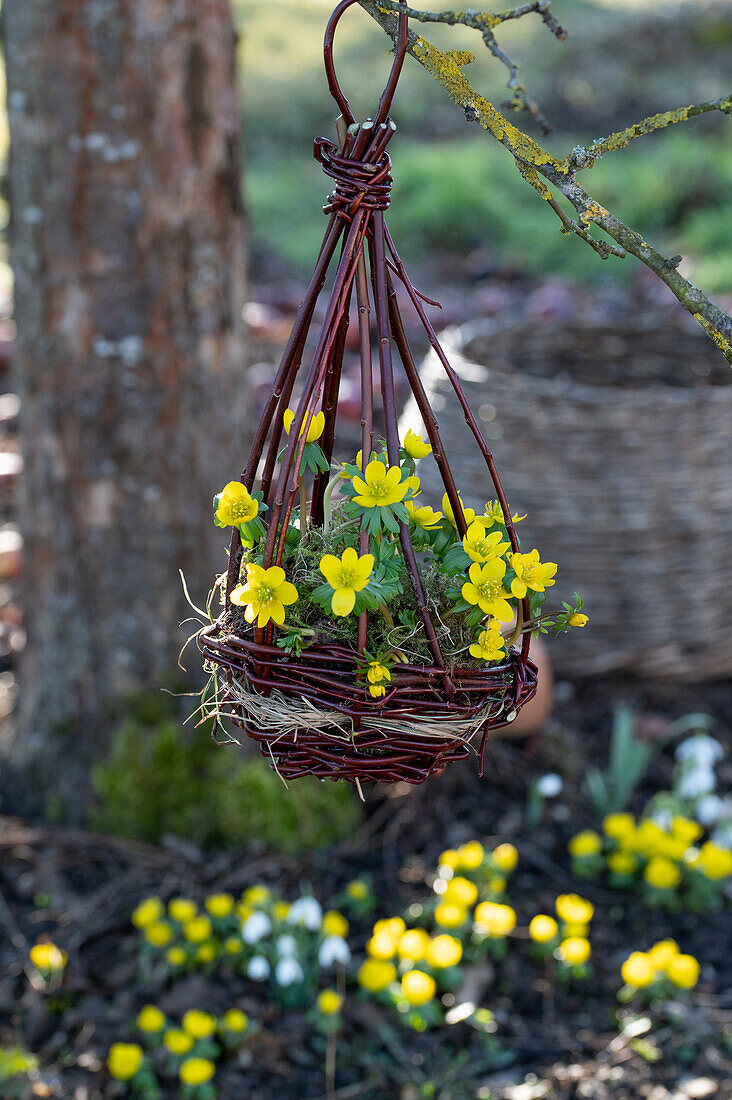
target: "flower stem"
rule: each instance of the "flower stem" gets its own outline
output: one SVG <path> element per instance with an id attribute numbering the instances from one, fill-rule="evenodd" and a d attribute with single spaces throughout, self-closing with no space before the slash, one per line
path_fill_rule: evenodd
<path id="1" fill-rule="evenodd" d="M 305 543 L 307 536 L 307 503 L 306 490 L 304 476 L 300 473 L 299 478 L 300 512 L 300 523 L 301 541 Z"/>

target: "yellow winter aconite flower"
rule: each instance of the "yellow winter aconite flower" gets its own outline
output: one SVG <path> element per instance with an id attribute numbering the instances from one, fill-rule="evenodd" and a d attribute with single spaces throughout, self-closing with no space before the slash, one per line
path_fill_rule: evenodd
<path id="1" fill-rule="evenodd" d="M 541 563 L 538 550 L 534 549 L 529 554 L 512 554 L 510 563 L 516 575 L 511 584 L 511 591 L 515 597 L 522 598 L 526 596 L 528 588 L 536 592 L 543 592 L 546 588 L 555 585 L 553 578 L 558 568 L 556 563 Z"/>
<path id="2" fill-rule="evenodd" d="M 242 895 L 242 902 L 246 905 L 255 908 L 263 905 L 270 901 L 272 897 L 271 891 L 265 884 L 257 883 L 247 888 Z"/>
<path id="3" fill-rule="evenodd" d="M 569 617 L 567 621 L 569 626 L 573 627 L 582 628 L 586 626 L 589 621 L 589 618 L 586 614 L 578 612 L 574 612 Z"/>
<path id="4" fill-rule="evenodd" d="M 488 526 L 495 524 L 499 524 L 505 526 L 505 517 L 499 501 L 493 500 L 486 503 L 485 510 L 485 516 L 480 518 L 489 521 Z M 511 518 L 514 524 L 518 523 L 525 519 L 527 515 L 518 515 L 516 512 Z"/>
<path id="5" fill-rule="evenodd" d="M 355 604 L 356 594 L 365 588 L 372 573 L 375 559 L 371 554 L 359 556 L 354 548 L 347 547 L 340 558 L 330 554 L 325 555 L 321 558 L 319 569 L 334 590 L 331 603 L 333 614 L 343 617 L 351 613 Z"/>
<path id="6" fill-rule="evenodd" d="M 583 937 L 574 936 L 566 939 L 561 942 L 557 950 L 559 958 L 566 963 L 572 965 L 581 965 L 589 959 L 591 952 L 591 947 L 589 941 Z"/>
<path id="7" fill-rule="evenodd" d="M 306 439 L 307 444 L 314 442 L 323 434 L 325 423 L 325 417 L 322 411 L 314 416 L 308 428 Z M 295 412 L 288 408 L 283 415 L 283 421 L 286 433 L 289 435 L 291 426 L 295 416 Z M 299 436 L 302 437 L 308 413 L 306 412 L 304 420 L 300 430 Z"/>
<path id="8" fill-rule="evenodd" d="M 176 967 L 184 965 L 187 958 L 185 950 L 179 946 L 172 946 L 166 953 L 166 959 L 169 964 Z"/>
<path id="9" fill-rule="evenodd" d="M 247 583 L 234 588 L 230 597 L 232 603 L 245 607 L 245 620 L 250 623 L 257 619 L 257 625 L 261 628 L 271 620 L 278 625 L 283 625 L 285 618 L 285 606 L 295 603 L 298 598 L 297 588 L 286 580 L 285 570 L 278 566 L 272 566 L 266 569 L 255 563 L 246 563 Z"/>
<path id="10" fill-rule="evenodd" d="M 630 813 L 618 812 L 606 816 L 603 820 L 603 830 L 606 835 L 621 843 L 634 836 L 635 832 L 635 819 Z"/>
<path id="11" fill-rule="evenodd" d="M 289 903 L 282 901 L 275 902 L 272 908 L 272 913 L 275 919 L 282 921 L 285 920 L 291 907 Z"/>
<path id="12" fill-rule="evenodd" d="M 198 948 L 196 952 L 196 960 L 205 965 L 214 961 L 217 956 L 217 946 L 212 942 L 203 942 Z"/>
<path id="13" fill-rule="evenodd" d="M 635 857 L 632 853 L 624 851 L 618 851 L 609 854 L 607 858 L 607 866 L 610 871 L 622 875 L 629 875 L 633 873 L 638 865 Z"/>
<path id="14" fill-rule="evenodd" d="M 477 905 L 474 915 L 476 924 L 480 930 L 487 931 L 491 937 L 501 938 L 510 934 L 516 926 L 516 914 L 512 907 L 498 903 L 487 901 Z"/>
<path id="15" fill-rule="evenodd" d="M 213 917 L 218 919 L 227 917 L 233 912 L 235 903 L 233 898 L 230 894 L 222 893 L 209 896 L 205 901 L 205 906 L 209 914 Z"/>
<path id="16" fill-rule="evenodd" d="M 420 928 L 406 931 L 400 938 L 397 943 L 397 952 L 400 958 L 412 961 L 419 961 L 424 957 L 430 938 L 426 930 Z"/>
<path id="17" fill-rule="evenodd" d="M 468 574 L 469 580 L 462 585 L 462 595 L 466 602 L 473 605 L 478 605 L 485 614 L 493 616 L 501 622 L 509 622 L 513 617 L 513 610 L 508 602 L 511 594 L 502 586 L 506 571 L 506 563 L 498 558 L 482 566 L 476 562 L 471 565 Z"/>
<path id="18" fill-rule="evenodd" d="M 505 643 L 500 633 L 501 624 L 498 619 L 494 618 L 486 629 L 480 632 L 477 641 L 469 647 L 470 655 L 476 659 L 491 662 L 500 660 L 506 657 Z"/>
<path id="19" fill-rule="evenodd" d="M 679 948 L 677 943 L 672 939 L 665 939 L 654 944 L 647 954 L 655 969 L 665 971 L 670 961 L 674 958 L 679 955 Z"/>
<path id="20" fill-rule="evenodd" d="M 140 902 L 137 907 L 133 910 L 131 918 L 133 926 L 139 929 L 143 929 L 160 920 L 164 913 L 164 907 L 160 898 L 156 897 L 149 897 Z"/>
<path id="21" fill-rule="evenodd" d="M 473 905 L 477 899 L 478 893 L 477 886 L 473 882 L 466 878 L 461 876 L 456 876 L 447 882 L 446 886 L 441 896 L 445 902 L 450 902 L 463 907 L 469 907 Z"/>
<path id="22" fill-rule="evenodd" d="M 345 888 L 345 892 L 350 899 L 357 900 L 363 900 L 369 896 L 369 889 L 368 885 L 365 881 L 358 879 L 350 881 Z"/>
<path id="23" fill-rule="evenodd" d="M 602 851 L 602 840 L 600 836 L 592 830 L 584 830 L 571 838 L 568 844 L 568 849 L 571 856 L 578 858 L 597 855 Z"/>
<path id="24" fill-rule="evenodd" d="M 141 1010 L 137 1018 L 136 1023 L 139 1030 L 151 1034 L 158 1033 L 164 1029 L 166 1025 L 166 1016 L 157 1006 L 151 1005 L 146 1005 Z"/>
<path id="25" fill-rule="evenodd" d="M 357 972 L 357 981 L 361 988 L 373 993 L 381 992 L 397 979 L 396 967 L 390 962 L 371 957 L 363 963 Z"/>
<path id="26" fill-rule="evenodd" d="M 552 917 L 544 914 L 539 914 L 531 920 L 529 927 L 529 933 L 531 938 L 534 942 L 542 944 L 548 942 L 554 938 L 558 932 L 558 924 Z"/>
<path id="27" fill-rule="evenodd" d="M 349 927 L 347 919 L 339 912 L 335 910 L 329 910 L 324 914 L 321 927 L 324 934 L 337 936 L 344 938 L 348 935 Z"/>
<path id="28" fill-rule="evenodd" d="M 409 490 L 409 486 L 406 482 L 401 480 L 401 470 L 399 466 L 386 467 L 381 461 L 375 460 L 367 465 L 363 478 L 353 477 L 353 485 L 357 495 L 353 498 L 355 502 L 365 508 L 383 507 L 400 502 Z"/>
<path id="29" fill-rule="evenodd" d="M 194 1040 L 191 1036 L 181 1029 L 174 1028 L 165 1032 L 163 1039 L 164 1046 L 174 1055 L 181 1056 L 189 1053 L 194 1044 Z"/>
<path id="30" fill-rule="evenodd" d="M 492 860 L 496 867 L 504 873 L 509 874 L 514 870 L 518 862 L 518 852 L 514 845 L 509 843 L 503 843 L 495 848 L 491 855 Z"/>
<path id="31" fill-rule="evenodd" d="M 236 936 L 231 936 L 226 938 L 223 944 L 224 953 L 231 955 L 237 955 L 241 953 L 243 949 L 243 942 Z"/>
<path id="32" fill-rule="evenodd" d="M 457 938 L 443 933 L 429 940 L 425 952 L 425 960 L 429 966 L 439 969 L 447 968 L 458 965 L 462 958 L 463 950 L 462 943 Z"/>
<path id="33" fill-rule="evenodd" d="M 644 878 L 647 884 L 653 888 L 665 890 L 673 890 L 678 886 L 681 880 L 681 872 L 677 865 L 664 856 L 654 856 L 649 860 L 644 872 Z"/>
<path id="34" fill-rule="evenodd" d="M 732 851 L 718 845 L 711 841 L 707 841 L 700 849 L 697 865 L 708 878 L 715 880 L 725 878 L 732 873 Z"/>
<path id="35" fill-rule="evenodd" d="M 224 1027 L 231 1032 L 236 1033 L 243 1033 L 246 1029 L 249 1023 L 248 1016 L 241 1010 L 234 1008 L 227 1011 L 222 1018 L 221 1022 Z"/>
<path id="36" fill-rule="evenodd" d="M 621 977 L 626 984 L 640 989 L 647 987 L 654 980 L 656 968 L 648 954 L 643 952 L 633 952 L 623 964 L 621 968 Z"/>
<path id="37" fill-rule="evenodd" d="M 678 954 L 668 961 L 665 968 L 666 974 L 670 981 L 678 987 L 684 989 L 692 989 L 697 983 L 700 972 L 700 966 L 698 962 L 693 956 L 686 954 Z"/>
<path id="38" fill-rule="evenodd" d="M 51 942 L 39 942 L 31 947 L 29 954 L 30 960 L 37 969 L 41 971 L 58 972 L 63 970 L 67 961 L 67 954 Z"/>
<path id="39" fill-rule="evenodd" d="M 258 501 L 252 497 L 246 487 L 240 482 L 231 481 L 227 484 L 221 493 L 215 516 L 220 523 L 227 526 L 238 526 L 249 522 L 257 516 L 259 508 Z"/>
<path id="40" fill-rule="evenodd" d="M 413 501 L 409 500 L 405 502 L 405 507 L 411 519 L 419 526 L 428 530 L 437 526 L 441 521 L 443 517 L 442 513 L 434 510 L 429 506 L 425 505 L 418 507 Z"/>
<path id="41" fill-rule="evenodd" d="M 510 543 L 502 541 L 502 533 L 498 531 L 487 533 L 484 524 L 479 521 L 474 521 L 469 527 L 463 539 L 463 548 L 473 562 L 485 563 L 501 556 L 510 547 Z"/>
<path id="42" fill-rule="evenodd" d="M 422 436 L 410 430 L 406 434 L 403 443 L 404 449 L 408 455 L 416 460 L 422 459 L 432 452 L 432 445 L 422 440 Z"/>
<path id="43" fill-rule="evenodd" d="M 333 989 L 325 989 L 318 995 L 316 1003 L 318 1009 L 324 1016 L 331 1016 L 338 1013 L 342 1005 L 343 999 L 339 993 Z"/>
<path id="44" fill-rule="evenodd" d="M 477 870 L 483 863 L 485 856 L 485 851 L 483 845 L 477 841 L 472 841 L 460 846 L 458 850 L 459 864 L 460 868 L 466 870 Z M 441 856 L 440 862 L 444 862 Z"/>
<path id="45" fill-rule="evenodd" d="M 452 903 L 442 903 L 435 908 L 434 915 L 434 919 L 436 924 L 442 927 L 449 928 L 457 928 L 464 924 L 468 918 L 468 912 L 465 907 Z"/>
<path id="46" fill-rule="evenodd" d="M 594 914 L 594 907 L 592 903 L 576 894 L 564 894 L 558 896 L 555 903 L 556 911 L 561 920 L 571 924 L 588 924 Z"/>
<path id="47" fill-rule="evenodd" d="M 393 917 L 391 918 L 383 918 L 375 922 L 373 929 L 374 933 L 386 932 L 395 940 L 399 938 L 406 930 L 406 925 L 402 917 Z"/>
<path id="48" fill-rule="evenodd" d="M 128 1081 L 135 1077 L 142 1066 L 144 1057 L 143 1050 L 138 1044 L 126 1043 L 114 1043 L 108 1052 L 107 1065 L 110 1074 L 115 1080 Z"/>
<path id="49" fill-rule="evenodd" d="M 390 669 L 378 660 L 374 659 L 369 663 L 367 671 L 367 679 L 370 684 L 378 684 L 384 681 L 391 681 L 392 678 Z"/>
<path id="50" fill-rule="evenodd" d="M 202 944 L 212 936 L 212 927 L 210 919 L 206 915 L 201 915 L 196 917 L 183 926 L 183 936 L 189 942 L 195 944 Z"/>
<path id="51" fill-rule="evenodd" d="M 461 858 L 459 852 L 454 849 L 447 849 L 440 854 L 438 861 L 439 866 L 447 867 L 454 870 L 459 866 Z"/>
<path id="52" fill-rule="evenodd" d="M 420 970 L 411 970 L 404 975 L 401 982 L 401 989 L 403 995 L 410 1005 L 417 1007 L 425 1004 L 434 997 L 436 990 L 436 984 L 433 978 Z"/>
<path id="53" fill-rule="evenodd" d="M 636 831 L 633 843 L 634 849 L 647 857 L 664 852 L 668 836 L 657 823 L 647 818 L 641 822 Z"/>
<path id="54" fill-rule="evenodd" d="M 395 955 L 397 948 L 397 939 L 386 930 L 381 930 L 375 932 L 366 945 L 366 951 L 368 955 L 374 958 L 382 960 L 390 960 Z"/>
<path id="55" fill-rule="evenodd" d="M 212 1015 L 204 1011 L 192 1009 L 185 1013 L 182 1019 L 182 1026 L 184 1031 L 194 1039 L 202 1039 L 210 1037 L 215 1032 L 216 1020 Z"/>
<path id="56" fill-rule="evenodd" d="M 197 907 L 194 901 L 190 899 L 182 897 L 172 898 L 168 905 L 168 913 L 171 918 L 182 924 L 188 923 L 196 917 L 197 913 Z"/>
<path id="57" fill-rule="evenodd" d="M 199 1057 L 188 1059 L 182 1063 L 179 1072 L 180 1079 L 183 1083 L 191 1086 L 195 1086 L 207 1083 L 213 1078 L 215 1071 L 214 1063 L 208 1059 Z"/>
<path id="58" fill-rule="evenodd" d="M 173 931 L 170 925 L 163 921 L 158 921 L 144 928 L 144 934 L 145 938 L 152 946 L 159 947 L 164 947 L 168 945 L 173 938 Z"/>
<path id="59" fill-rule="evenodd" d="M 673 835 L 684 841 L 689 845 L 695 843 L 701 836 L 703 832 L 703 826 L 697 822 L 681 815 L 675 815 L 672 820 L 671 825 L 671 831 Z"/>
<path id="60" fill-rule="evenodd" d="M 445 493 L 442 498 L 441 504 L 445 516 L 453 527 L 457 528 L 454 512 L 447 493 Z M 477 520 L 480 524 L 482 517 L 476 517 L 476 513 L 473 509 L 464 507 L 460 493 L 458 493 L 458 497 L 467 528 L 468 528 Z M 485 523 L 489 525 L 487 519 Z"/>

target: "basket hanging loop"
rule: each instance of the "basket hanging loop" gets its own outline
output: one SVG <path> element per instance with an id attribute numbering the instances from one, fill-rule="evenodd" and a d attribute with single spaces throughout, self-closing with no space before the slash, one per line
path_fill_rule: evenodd
<path id="1" fill-rule="evenodd" d="M 344 12 L 359 0 L 342 0 L 331 16 L 326 29 L 324 40 L 324 58 L 325 70 L 330 91 L 342 115 L 349 126 L 356 122 L 348 101 L 341 88 L 336 74 L 333 56 L 333 44 L 336 28 Z M 401 72 L 409 41 L 408 22 L 406 11 L 406 0 L 399 0 L 405 9 L 399 16 L 399 29 L 392 68 L 379 104 L 373 126 L 380 126 L 387 118 Z"/>

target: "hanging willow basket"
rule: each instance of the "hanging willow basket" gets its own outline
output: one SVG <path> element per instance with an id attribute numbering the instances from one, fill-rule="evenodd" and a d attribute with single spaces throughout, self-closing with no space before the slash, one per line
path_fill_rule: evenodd
<path id="1" fill-rule="evenodd" d="M 522 553 L 510 511 L 489 448 L 425 312 L 424 297 L 413 287 L 384 221 L 392 182 L 387 146 L 396 128 L 388 114 L 408 45 L 407 15 L 401 14 L 393 67 L 374 119 L 358 125 L 336 79 L 332 55 L 334 33 L 341 15 L 356 0 L 344 0 L 332 14 L 324 40 L 328 84 L 341 113 L 338 144 L 319 138 L 314 155 L 335 185 L 324 209 L 329 218 L 321 251 L 265 406 L 241 482 L 228 485 L 215 501 L 219 525 L 233 526 L 223 614 L 198 636 L 214 686 L 210 711 L 230 719 L 254 741 L 284 780 L 311 774 L 330 779 L 419 782 L 477 748 L 481 769 L 484 744 L 491 733 L 510 722 L 536 691 L 536 667 L 528 658 L 531 629 L 538 621 L 533 599 L 542 586 L 521 581 L 543 576 L 548 588 L 553 567 Z M 482 516 L 463 506 L 432 411 L 407 341 L 394 285 L 400 282 L 436 353 L 486 467 L 494 498 Z M 339 391 L 352 298 L 357 307 L 360 354 L 362 450 L 355 460 L 331 471 Z M 399 438 L 393 360 L 395 349 L 429 440 Z M 415 460 L 435 462 L 445 493 L 440 513 L 421 502 Z M 321 329 L 315 331 L 312 320 L 332 266 L 334 270 Z M 375 402 L 371 358 L 378 358 L 380 402 Z M 567 607 L 560 617 L 562 628 L 579 609 Z M 374 429 L 383 413 L 384 439 Z"/>

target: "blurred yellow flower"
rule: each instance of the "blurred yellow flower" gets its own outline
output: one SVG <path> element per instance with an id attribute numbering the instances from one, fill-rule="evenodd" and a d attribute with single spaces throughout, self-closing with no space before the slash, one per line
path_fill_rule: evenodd
<path id="1" fill-rule="evenodd" d="M 560 959 L 564 962 L 571 965 L 581 965 L 589 959 L 591 952 L 591 947 L 589 941 L 585 937 L 572 936 L 562 941 L 557 949 L 557 953 Z"/>
<path id="2" fill-rule="evenodd" d="M 424 958 L 428 965 L 437 969 L 442 969 L 458 965 L 461 960 L 463 952 L 462 942 L 458 939 L 445 933 L 428 940 Z"/>
<path id="3" fill-rule="evenodd" d="M 386 932 L 396 940 L 403 934 L 406 929 L 406 925 L 404 921 L 401 917 L 394 917 L 390 918 L 383 918 L 375 922 L 373 929 L 374 933 Z"/>
<path id="4" fill-rule="evenodd" d="M 145 938 L 152 946 L 159 947 L 164 947 L 168 945 L 173 938 L 173 931 L 170 925 L 163 921 L 158 921 L 144 928 L 144 934 Z"/>
<path id="5" fill-rule="evenodd" d="M 160 897 L 149 897 L 138 904 L 132 913 L 131 920 L 133 925 L 139 929 L 143 929 L 160 920 L 164 913 L 164 907 Z"/>
<path id="6" fill-rule="evenodd" d="M 139 1030 L 151 1034 L 157 1033 L 163 1030 L 167 1023 L 165 1014 L 156 1006 L 152 1005 L 146 1005 L 141 1010 L 137 1017 L 136 1023 Z"/>
<path id="7" fill-rule="evenodd" d="M 128 1081 L 135 1077 L 142 1066 L 144 1056 L 142 1048 L 138 1044 L 126 1043 L 114 1043 L 108 1052 L 107 1065 L 110 1074 L 115 1080 Z"/>
<path id="8" fill-rule="evenodd" d="M 244 1032 L 247 1028 L 249 1023 L 248 1016 L 242 1011 L 233 1007 L 223 1015 L 221 1022 L 224 1028 L 231 1032 L 239 1034 Z"/>
<path id="9" fill-rule="evenodd" d="M 447 849 L 440 854 L 438 862 L 439 866 L 444 866 L 454 870 L 457 869 L 461 861 L 460 853 L 456 850 L 452 849 Z M 482 861 L 482 854 L 481 856 L 481 863 Z"/>
<path id="10" fill-rule="evenodd" d="M 607 865 L 609 870 L 617 874 L 626 875 L 630 875 L 635 871 L 637 864 L 635 856 L 632 853 L 624 851 L 618 851 L 609 854 L 607 858 Z"/>
<path id="11" fill-rule="evenodd" d="M 396 980 L 397 973 L 394 965 L 390 962 L 376 958 L 369 958 L 360 967 L 357 974 L 357 982 L 363 989 L 373 993 L 381 992 Z"/>
<path id="12" fill-rule="evenodd" d="M 285 920 L 291 907 L 289 903 L 284 901 L 279 901 L 274 903 L 272 909 L 272 913 L 275 919 L 282 921 Z M 251 912 L 247 915 L 251 915 Z"/>
<path id="13" fill-rule="evenodd" d="M 426 930 L 419 928 L 408 930 L 399 938 L 397 945 L 397 952 L 400 958 L 412 961 L 419 961 L 424 957 L 430 938 Z"/>
<path id="14" fill-rule="evenodd" d="M 531 938 L 534 942 L 542 944 L 550 941 L 558 934 L 558 925 L 555 919 L 550 916 L 543 914 L 537 914 L 531 921 L 529 927 L 529 933 Z"/>
<path id="15" fill-rule="evenodd" d="M 711 841 L 707 841 L 700 849 L 697 865 L 709 879 L 717 880 L 725 878 L 732 874 L 732 850 L 722 847 Z"/>
<path id="16" fill-rule="evenodd" d="M 485 852 L 483 845 L 477 841 L 472 841 L 462 845 L 458 850 L 459 862 L 459 867 L 464 870 L 477 870 L 482 864 L 484 860 Z M 442 856 L 439 862 L 444 862 Z"/>
<path id="17" fill-rule="evenodd" d="M 369 894 L 369 889 L 368 885 L 365 881 L 358 879 L 350 881 L 345 888 L 346 895 L 355 900 L 364 900 Z"/>
<path id="18" fill-rule="evenodd" d="M 702 825 L 695 821 L 680 815 L 675 815 L 672 820 L 671 825 L 671 832 L 689 845 L 694 843 L 700 838 L 703 833 L 703 829 Z"/>
<path id="19" fill-rule="evenodd" d="M 212 1015 L 204 1011 L 192 1009 L 183 1014 L 182 1025 L 184 1031 L 194 1039 L 204 1039 L 209 1037 L 214 1033 L 216 1026 L 216 1020 Z"/>
<path id="20" fill-rule="evenodd" d="M 194 901 L 190 899 L 182 897 L 178 897 L 171 899 L 168 905 L 168 913 L 171 918 L 184 925 L 194 919 L 197 914 L 197 907 Z"/>
<path id="21" fill-rule="evenodd" d="M 208 896 L 205 901 L 205 906 L 209 914 L 213 917 L 219 919 L 229 916 L 234 910 L 235 900 L 230 894 L 224 893 Z"/>
<path id="22" fill-rule="evenodd" d="M 464 907 L 469 907 L 473 905 L 477 899 L 478 893 L 477 886 L 471 881 L 461 876 L 457 876 L 448 881 L 441 896 L 444 901 Z"/>
<path id="23" fill-rule="evenodd" d="M 665 939 L 654 944 L 647 954 L 654 968 L 658 970 L 665 970 L 670 961 L 679 954 L 679 948 L 677 943 L 672 939 Z"/>
<path id="24" fill-rule="evenodd" d="M 416 460 L 420 460 L 428 455 L 432 452 L 432 446 L 427 442 L 425 442 L 419 434 L 409 430 L 405 435 L 403 443 L 404 449 L 409 456 Z"/>
<path id="25" fill-rule="evenodd" d="M 518 861 L 518 852 L 514 845 L 509 843 L 503 843 L 495 848 L 492 853 L 492 861 L 503 873 L 510 874 L 515 868 Z"/>
<path id="26" fill-rule="evenodd" d="M 181 1056 L 189 1053 L 194 1044 L 194 1039 L 181 1029 L 174 1028 L 166 1031 L 163 1038 L 164 1046 L 174 1055 Z"/>
<path id="27" fill-rule="evenodd" d="M 241 953 L 243 949 L 243 944 L 241 939 L 237 936 L 231 936 L 226 938 L 223 944 L 224 952 L 230 955 L 237 955 Z"/>
<path id="28" fill-rule="evenodd" d="M 383 960 L 389 960 L 396 954 L 397 946 L 397 939 L 385 930 L 375 932 L 366 945 L 366 952 L 370 957 Z"/>
<path id="29" fill-rule="evenodd" d="M 635 831 L 635 819 L 630 813 L 618 812 L 606 816 L 603 820 L 603 831 L 610 837 L 620 842 L 634 835 Z"/>
<path id="30" fill-rule="evenodd" d="M 324 1016 L 331 1016 L 337 1014 L 342 1006 L 343 999 L 339 993 L 333 989 L 326 989 L 321 991 L 317 998 L 316 1003 L 318 1009 Z"/>
<path id="31" fill-rule="evenodd" d="M 344 938 L 348 935 L 349 929 L 349 924 L 345 917 L 339 912 L 335 910 L 330 910 L 324 913 L 321 927 L 324 934 L 338 936 Z"/>
<path id="32" fill-rule="evenodd" d="M 596 855 L 600 853 L 602 849 L 602 840 L 600 836 L 592 830 L 584 830 L 571 838 L 568 844 L 568 849 L 571 856 L 575 858 L 579 858 Z"/>
<path id="33" fill-rule="evenodd" d="M 58 972 L 63 970 L 67 961 L 67 954 L 51 942 L 39 942 L 32 946 L 29 953 L 30 960 L 39 971 Z"/>
<path id="34" fill-rule="evenodd" d="M 298 598 L 297 587 L 286 580 L 285 570 L 278 566 L 272 566 L 266 569 L 253 562 L 248 562 L 246 568 L 247 580 L 233 589 L 230 596 L 231 603 L 245 607 L 245 620 L 251 624 L 256 618 L 258 627 L 263 628 L 270 620 L 281 626 L 285 619 L 285 607 L 295 603 Z"/>
<path id="35" fill-rule="evenodd" d="M 633 952 L 621 966 L 621 977 L 626 984 L 640 989 L 647 987 L 654 980 L 656 968 L 648 954 L 641 952 Z"/>
<path id="36" fill-rule="evenodd" d="M 555 904 L 556 912 L 560 919 L 568 923 L 585 924 L 590 922 L 594 913 L 594 907 L 591 902 L 576 894 L 562 894 L 557 897 Z"/>
<path id="37" fill-rule="evenodd" d="M 447 928 L 456 928 L 465 924 L 468 918 L 468 911 L 462 906 L 452 903 L 442 903 L 435 908 L 434 917 L 435 923 L 439 926 Z"/>
<path id="38" fill-rule="evenodd" d="M 410 1005 L 417 1007 L 425 1004 L 434 997 L 436 990 L 436 984 L 433 978 L 420 970 L 410 970 L 403 977 L 401 981 L 401 989 L 404 997 Z"/>
<path id="39" fill-rule="evenodd" d="M 205 965 L 215 960 L 217 956 L 217 950 L 216 945 L 212 942 L 205 942 L 199 945 L 196 952 L 196 960 Z"/>
<path id="40" fill-rule="evenodd" d="M 246 905 L 255 908 L 263 905 L 270 901 L 272 897 L 271 891 L 265 884 L 257 883 L 247 888 L 242 895 L 242 902 Z"/>
<path id="41" fill-rule="evenodd" d="M 195 1057 L 186 1060 L 182 1064 L 179 1071 L 180 1080 L 185 1084 L 192 1086 L 196 1086 L 207 1083 L 213 1078 L 215 1071 L 214 1063 L 208 1059 L 200 1057 Z"/>
<path id="42" fill-rule="evenodd" d="M 678 866 L 669 859 L 663 856 L 654 856 L 649 861 L 644 871 L 644 878 L 647 884 L 654 888 L 664 890 L 673 890 L 678 886 L 681 880 L 681 872 Z"/>
<path id="43" fill-rule="evenodd" d="M 697 983 L 700 972 L 700 966 L 698 962 L 693 956 L 686 954 L 679 954 L 668 960 L 665 968 L 666 974 L 670 981 L 678 987 L 684 989 L 692 989 Z"/>
<path id="44" fill-rule="evenodd" d="M 259 508 L 258 501 L 251 497 L 250 493 L 242 483 L 232 481 L 225 486 L 220 496 L 216 514 L 217 521 L 225 526 L 237 526 L 248 523 L 257 516 Z"/>
<path id="45" fill-rule="evenodd" d="M 166 953 L 166 960 L 171 966 L 178 967 L 185 964 L 187 957 L 185 950 L 179 946 L 172 946 Z"/>
<path id="46" fill-rule="evenodd" d="M 355 548 L 347 547 L 340 558 L 330 554 L 323 555 L 318 568 L 334 591 L 331 601 L 332 614 L 342 617 L 349 615 L 353 610 L 357 593 L 361 591 L 368 585 L 374 566 L 374 556 L 370 554 L 359 556 Z"/>
<path id="47" fill-rule="evenodd" d="M 203 915 L 199 915 L 187 923 L 183 927 L 183 936 L 188 942 L 196 944 L 201 944 L 210 938 L 212 934 L 212 926 L 209 917 Z"/>
<path id="48" fill-rule="evenodd" d="M 480 931 L 487 931 L 493 938 L 503 938 L 512 932 L 516 924 L 516 914 L 512 907 L 495 902 L 485 901 L 477 906 L 474 914 L 476 926 Z"/>
<path id="49" fill-rule="evenodd" d="M 323 433 L 325 425 L 325 417 L 322 411 L 314 415 L 309 425 L 306 437 L 306 442 L 309 443 L 315 442 Z M 283 421 L 286 433 L 289 435 L 291 426 L 295 416 L 295 412 L 288 408 L 283 415 Z M 306 411 L 304 420 L 298 436 L 302 437 L 308 414 Z"/>

